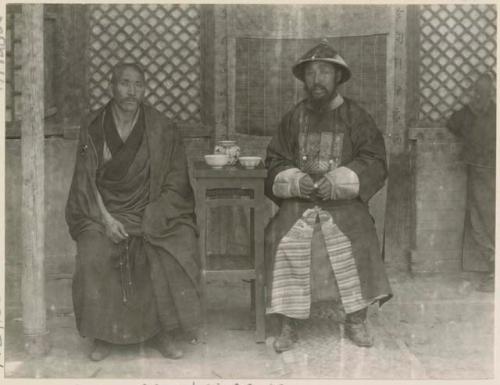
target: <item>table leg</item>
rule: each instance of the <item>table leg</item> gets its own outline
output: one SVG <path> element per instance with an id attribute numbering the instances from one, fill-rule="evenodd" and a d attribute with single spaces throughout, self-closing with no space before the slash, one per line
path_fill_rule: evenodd
<path id="1" fill-rule="evenodd" d="M 206 224 L 207 216 L 206 212 L 207 210 L 205 205 L 206 193 L 206 188 L 199 186 L 197 193 L 196 205 L 197 209 L 196 211 L 199 230 L 199 244 L 201 265 L 200 286 L 200 297 L 202 317 L 201 334 L 200 336 L 201 342 L 205 343 L 207 339 L 207 319 L 206 296 Z"/>
<path id="2" fill-rule="evenodd" d="M 250 255 L 252 259 L 254 264 L 255 269 L 256 258 L 255 260 L 255 224 L 256 226 L 255 219 L 255 208 L 249 208 L 250 220 L 250 224 L 249 228 L 250 238 Z M 250 282 L 251 300 L 250 307 L 252 315 L 255 316 L 255 279 L 251 279 Z"/>
<path id="3" fill-rule="evenodd" d="M 264 275 L 265 270 L 264 261 L 264 222 L 262 209 L 258 207 L 255 220 L 254 244 L 255 268 L 256 277 L 255 284 L 255 305 L 256 327 L 256 342 L 258 343 L 265 342 L 266 335 L 265 330 L 265 295 L 264 288 L 265 284 Z"/>

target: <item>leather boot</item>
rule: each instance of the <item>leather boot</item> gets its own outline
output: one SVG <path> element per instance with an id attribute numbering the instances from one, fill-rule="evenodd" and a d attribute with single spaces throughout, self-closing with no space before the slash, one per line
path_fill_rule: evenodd
<path id="1" fill-rule="evenodd" d="M 273 346 L 276 352 L 279 353 L 289 350 L 293 347 L 293 343 L 298 340 L 298 336 L 295 329 L 296 328 L 296 324 L 294 319 L 282 315 L 281 335 L 274 341 Z"/>
<path id="2" fill-rule="evenodd" d="M 100 361 L 104 359 L 110 354 L 111 350 L 111 344 L 105 341 L 97 339 L 94 340 L 94 341 L 92 350 L 89 355 L 90 360 L 95 361 Z"/>
<path id="3" fill-rule="evenodd" d="M 173 359 L 180 359 L 183 355 L 183 351 L 177 347 L 172 337 L 168 333 L 164 332 L 160 332 L 156 338 L 155 342 L 155 346 L 158 351 L 166 358 Z"/>
<path id="4" fill-rule="evenodd" d="M 369 347 L 373 346 L 374 341 L 368 330 L 367 325 L 367 308 L 346 315 L 345 330 L 346 335 L 352 342 L 358 346 L 363 347 Z"/>

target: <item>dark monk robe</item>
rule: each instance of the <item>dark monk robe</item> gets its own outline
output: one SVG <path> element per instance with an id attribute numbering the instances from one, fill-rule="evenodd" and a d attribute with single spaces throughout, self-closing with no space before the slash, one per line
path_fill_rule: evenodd
<path id="1" fill-rule="evenodd" d="M 66 218 L 72 238 L 77 242 L 76 268 L 73 284 L 73 298 L 77 327 L 82 336 L 118 344 L 139 343 L 152 337 L 160 331 L 168 331 L 180 327 L 189 332 L 194 332 L 200 320 L 199 285 L 199 260 L 194 212 L 194 199 L 188 176 L 186 159 L 181 137 L 171 122 L 151 107 L 143 104 L 139 109 L 135 125 L 125 141 L 121 139 L 114 122 L 111 103 L 91 116 L 87 124 L 82 125 L 74 175 L 66 208 Z M 115 245 L 106 235 L 99 208 L 97 190 L 110 214 L 124 226 L 129 238 Z"/>

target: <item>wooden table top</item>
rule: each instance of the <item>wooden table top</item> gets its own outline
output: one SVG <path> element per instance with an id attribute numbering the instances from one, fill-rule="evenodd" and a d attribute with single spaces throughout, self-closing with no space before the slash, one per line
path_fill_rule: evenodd
<path id="1" fill-rule="evenodd" d="M 241 166 L 239 163 L 233 166 L 225 166 L 221 169 L 214 169 L 206 164 L 204 161 L 196 161 L 193 165 L 193 176 L 197 178 L 265 178 L 267 175 L 267 170 L 264 166 L 262 162 L 254 169 L 247 169 Z"/>

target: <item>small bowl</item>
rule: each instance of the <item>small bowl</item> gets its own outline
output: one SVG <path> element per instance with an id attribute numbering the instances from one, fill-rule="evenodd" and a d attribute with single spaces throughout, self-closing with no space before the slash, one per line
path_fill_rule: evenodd
<path id="1" fill-rule="evenodd" d="M 225 154 L 209 154 L 211 155 L 206 155 L 204 156 L 206 164 L 208 165 L 215 169 L 220 169 L 228 163 L 229 159 L 229 157 Z"/>
<path id="2" fill-rule="evenodd" d="M 241 165 L 247 169 L 253 169 L 258 166 L 261 161 L 262 158 L 257 156 L 242 156 L 244 157 L 239 157 L 239 161 Z"/>

